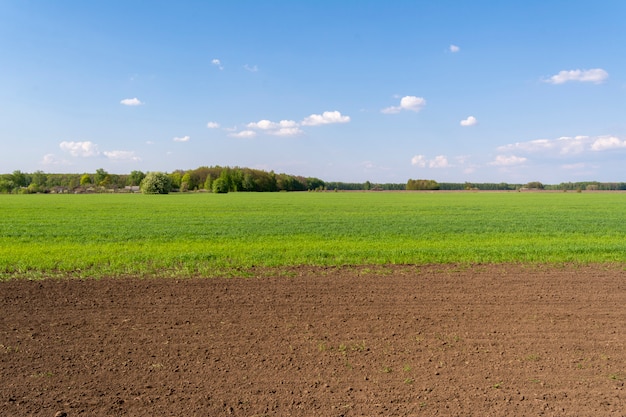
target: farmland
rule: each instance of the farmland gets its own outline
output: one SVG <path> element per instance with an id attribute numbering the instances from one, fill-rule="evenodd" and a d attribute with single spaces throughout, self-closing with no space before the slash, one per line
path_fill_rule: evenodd
<path id="1" fill-rule="evenodd" d="M 402 415 L 495 415 L 624 416 L 626 375 L 624 266 L 626 254 L 625 193 L 332 192 L 328 193 L 260 193 L 140 195 L 0 195 L 0 311 L 0 373 L 7 382 L 0 385 L 0 414 L 41 416 L 268 415 L 315 416 Z"/>
<path id="2" fill-rule="evenodd" d="M 37 277 L 58 275 L 67 276 L 213 276 L 223 274 L 243 274 L 254 267 L 325 266 L 404 264 L 549 263 L 601 263 L 626 261 L 626 193 L 420 193 L 339 192 L 335 193 L 232 193 L 228 194 L 188 193 L 152 196 L 130 194 L 58 195 L 0 195 L 0 274 L 4 277 L 20 276 Z"/>

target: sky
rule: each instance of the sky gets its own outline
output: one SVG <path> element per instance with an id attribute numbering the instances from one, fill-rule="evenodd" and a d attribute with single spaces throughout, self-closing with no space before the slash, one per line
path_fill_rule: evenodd
<path id="1" fill-rule="evenodd" d="M 203 166 L 239 166 L 343 182 L 405 183 L 409 179 L 432 179 L 439 182 L 554 183 L 573 181 L 626 182 L 626 30 L 626 1 L 568 1 L 373 1 L 367 0 L 267 1 L 0 0 L 0 173 L 22 172 L 83 173 L 102 168 L 111 173 L 187 170 Z"/>

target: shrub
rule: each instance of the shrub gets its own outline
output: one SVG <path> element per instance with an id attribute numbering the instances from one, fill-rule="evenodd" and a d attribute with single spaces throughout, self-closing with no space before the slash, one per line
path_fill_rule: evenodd
<path id="1" fill-rule="evenodd" d="M 140 186 L 142 193 L 147 194 L 168 194 L 171 189 L 171 181 L 168 175 L 161 172 L 149 172 L 141 182 Z"/>

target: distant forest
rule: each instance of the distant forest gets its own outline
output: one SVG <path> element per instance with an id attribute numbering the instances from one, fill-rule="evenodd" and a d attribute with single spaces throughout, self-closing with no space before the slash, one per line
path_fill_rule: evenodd
<path id="1" fill-rule="evenodd" d="M 313 177 L 306 177 L 247 168 L 214 166 L 212 167 L 201 167 L 191 170 L 177 170 L 165 174 L 169 180 L 170 191 L 177 192 L 199 191 L 240 192 L 310 191 L 343 190 L 370 190 L 374 191 L 405 190 L 516 190 L 532 189 L 572 191 L 607 190 L 626 190 L 626 182 L 570 182 L 551 185 L 546 185 L 536 181 L 525 184 L 493 183 L 441 183 L 427 179 L 410 179 L 405 183 L 375 183 L 368 181 L 361 183 L 329 182 Z M 133 170 L 130 174 L 111 174 L 101 168 L 94 173 L 72 174 L 45 173 L 41 171 L 26 173 L 17 170 L 10 174 L 0 174 L 0 193 L 83 193 L 106 192 L 137 192 L 147 173 Z"/>

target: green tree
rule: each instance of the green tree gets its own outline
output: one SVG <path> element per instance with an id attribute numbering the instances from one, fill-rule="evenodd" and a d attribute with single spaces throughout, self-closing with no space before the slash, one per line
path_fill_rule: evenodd
<path id="1" fill-rule="evenodd" d="M 80 179 L 80 185 L 83 186 L 92 184 L 92 180 L 90 175 L 88 174 L 83 174 Z"/>
<path id="2" fill-rule="evenodd" d="M 13 191 L 14 185 L 13 181 L 11 179 L 1 178 L 0 179 L 0 193 L 10 193 Z"/>
<path id="3" fill-rule="evenodd" d="M 191 180 L 191 176 L 189 172 L 186 172 L 182 177 L 180 187 L 180 191 L 187 191 L 192 188 Z"/>
<path id="4" fill-rule="evenodd" d="M 220 189 L 225 187 L 227 191 L 226 192 L 233 190 L 234 188 L 232 184 L 232 176 L 231 169 L 227 167 L 222 170 L 218 179 L 221 179 L 222 181 L 219 186 Z M 218 192 L 219 191 L 215 191 L 216 187 L 214 182 L 213 186 L 213 190 L 214 192 Z"/>
<path id="5" fill-rule="evenodd" d="M 170 174 L 169 175 L 170 180 L 172 188 L 179 189 L 181 186 L 181 182 L 182 176 L 181 171 L 175 171 Z"/>
<path id="6" fill-rule="evenodd" d="M 130 174 L 127 179 L 127 185 L 132 186 L 138 186 L 144 178 L 145 174 L 141 171 L 133 170 Z"/>
<path id="7" fill-rule="evenodd" d="M 204 183 L 204 189 L 208 191 L 212 191 L 213 178 L 212 178 L 211 174 L 208 174 Z"/>
<path id="8" fill-rule="evenodd" d="M 103 186 L 108 184 L 110 179 L 109 178 L 109 174 L 102 168 L 100 168 L 96 170 L 95 178 L 94 176 L 95 184 L 98 185 Z"/>
<path id="9" fill-rule="evenodd" d="M 15 187 L 25 187 L 29 185 L 29 181 L 27 176 L 19 170 L 14 170 L 12 176 L 12 180 L 14 184 Z"/>
<path id="10" fill-rule="evenodd" d="M 323 180 L 316 178 L 312 177 L 308 177 L 306 180 L 307 184 L 307 189 L 310 190 L 320 190 L 324 188 L 326 184 Z"/>
<path id="11" fill-rule="evenodd" d="M 171 189 L 171 181 L 169 176 L 161 172 L 148 172 L 144 178 L 141 183 L 141 189 L 142 193 L 147 194 L 168 194 Z"/>
<path id="12" fill-rule="evenodd" d="M 213 185 L 212 185 L 214 194 L 215 193 L 228 193 L 229 189 L 227 181 L 225 178 L 220 177 L 213 181 Z"/>
<path id="13" fill-rule="evenodd" d="M 243 191 L 256 191 L 256 186 L 257 188 L 256 182 L 251 172 L 247 171 L 244 174 L 242 183 Z"/>
<path id="14" fill-rule="evenodd" d="M 43 171 L 39 170 L 32 175 L 32 181 L 36 186 L 41 187 L 45 186 L 47 181 L 47 176 Z"/>
<path id="15" fill-rule="evenodd" d="M 406 186 L 406 190 L 439 190 L 440 188 L 439 184 L 433 180 L 429 180 L 419 179 L 417 180 L 409 179 Z"/>
<path id="16" fill-rule="evenodd" d="M 533 189 L 544 189 L 544 185 L 541 182 L 535 181 L 531 182 L 529 182 L 526 186 L 526 188 Z"/>

